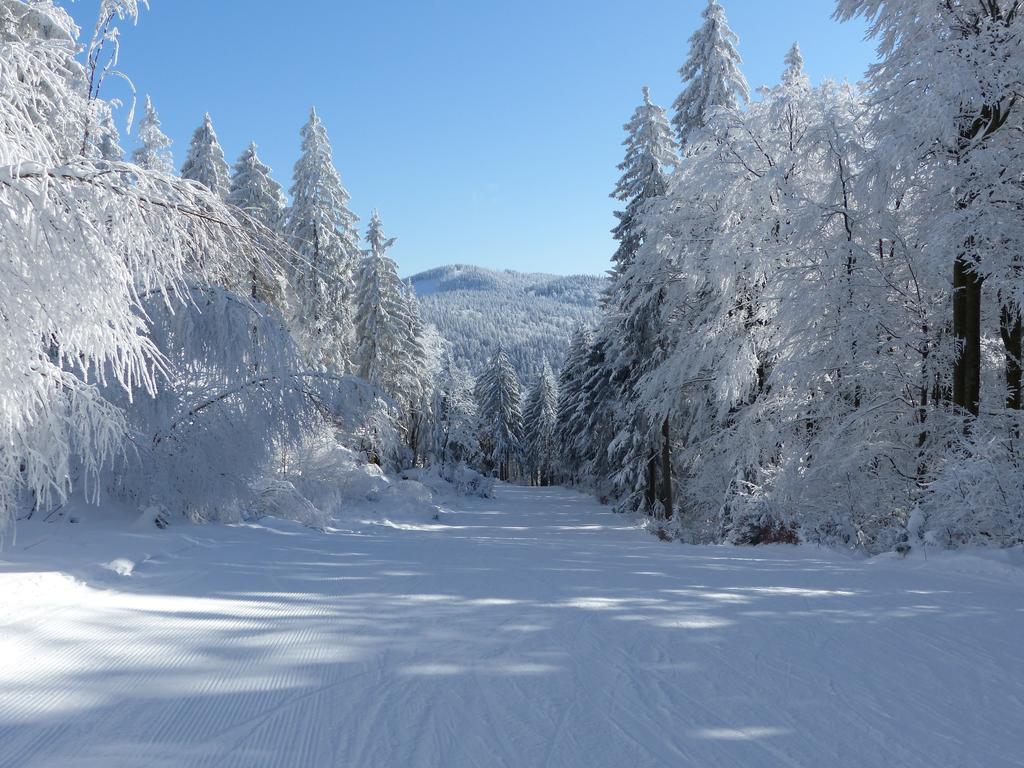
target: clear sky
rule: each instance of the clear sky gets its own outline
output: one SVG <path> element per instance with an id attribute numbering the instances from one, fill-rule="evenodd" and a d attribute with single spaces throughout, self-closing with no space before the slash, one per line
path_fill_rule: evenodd
<path id="1" fill-rule="evenodd" d="M 609 197 L 621 158 L 622 126 L 640 99 L 640 86 L 649 84 L 654 100 L 668 108 L 681 88 L 677 72 L 706 0 L 302 0 L 151 0 L 137 27 L 122 30 L 121 66 L 142 94 L 151 94 L 180 166 L 192 132 L 208 110 L 230 163 L 252 139 L 287 191 L 298 150 L 298 130 L 315 104 L 332 138 L 336 163 L 363 225 L 374 207 L 380 210 L 388 234 L 400 238 L 393 252 L 405 275 L 450 262 L 558 273 L 603 272 L 614 247 L 609 234 L 615 204 Z M 811 78 L 859 79 L 874 53 L 861 25 L 832 22 L 832 0 L 721 0 L 736 31 L 751 87 L 777 82 L 790 43 L 799 40 Z M 98 0 L 81 0 L 69 6 L 87 37 L 94 23 Z M 106 96 L 125 96 L 125 89 L 112 82 Z"/>

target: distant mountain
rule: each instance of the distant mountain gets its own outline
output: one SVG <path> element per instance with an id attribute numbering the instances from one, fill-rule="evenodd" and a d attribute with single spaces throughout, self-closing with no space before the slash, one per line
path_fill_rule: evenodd
<path id="1" fill-rule="evenodd" d="M 450 341 L 457 362 L 477 374 L 500 342 L 514 364 L 525 388 L 533 380 L 545 355 L 556 370 L 561 366 L 571 333 L 580 324 L 594 325 L 598 317 L 600 297 L 606 285 L 606 278 L 592 275 L 561 276 L 490 270 L 474 266 L 451 265 L 419 273 L 409 279 L 420 300 L 424 320 L 435 325 L 443 337 Z"/>

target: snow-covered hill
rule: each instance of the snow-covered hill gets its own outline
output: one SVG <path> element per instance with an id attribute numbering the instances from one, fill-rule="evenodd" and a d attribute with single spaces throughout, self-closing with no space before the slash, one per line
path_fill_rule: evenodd
<path id="1" fill-rule="evenodd" d="M 524 385 L 534 377 L 545 355 L 556 369 L 560 366 L 572 331 L 578 324 L 592 324 L 597 320 L 599 300 L 606 283 L 605 277 L 593 275 L 561 276 L 510 271 L 495 271 L 473 266 L 451 264 L 414 275 L 410 280 L 420 300 L 424 319 L 437 327 L 443 336 L 451 342 L 456 359 L 462 365 L 476 373 L 500 343 L 504 346 Z"/>

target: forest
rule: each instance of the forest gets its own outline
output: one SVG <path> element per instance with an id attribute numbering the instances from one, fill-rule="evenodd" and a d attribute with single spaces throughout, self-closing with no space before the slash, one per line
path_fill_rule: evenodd
<path id="1" fill-rule="evenodd" d="M 600 315 L 601 304 L 607 285 L 606 276 L 531 274 L 507 270 L 497 271 L 464 265 L 451 265 L 416 274 L 409 278 L 419 300 L 424 321 L 435 326 L 450 348 L 454 363 L 477 376 L 500 345 L 509 357 L 520 382 L 532 382 L 540 372 L 546 360 L 555 370 L 562 367 L 573 332 L 577 327 L 595 325 Z"/>
<path id="2" fill-rule="evenodd" d="M 828 82 L 812 87 L 797 43 L 780 64 L 780 82 L 752 94 L 742 71 L 738 42 L 720 4 L 709 2 L 680 73 L 684 83 L 668 115 L 645 90 L 626 131 L 622 176 L 613 194 L 621 203 L 606 312 L 597 327 L 578 331 L 560 377 L 559 430 L 564 477 L 629 510 L 643 510 L 659 520 L 661 534 L 693 542 L 816 542 L 877 552 L 914 546 L 1012 545 L 1024 542 L 1024 455 L 1021 442 L 1021 373 L 1024 254 L 1021 7 L 1018 2 L 925 3 L 890 0 L 839 0 L 836 18 L 867 17 L 881 53 L 862 84 Z"/>
<path id="3" fill-rule="evenodd" d="M 1024 381 L 1024 0 L 727 0 L 736 34 L 721 0 L 361 2 L 256 3 L 96 0 L 97 22 L 83 25 L 86 1 L 0 0 L 0 768 L 327 768 L 890 768 L 1020 768 L 1024 701 Z M 822 79 L 811 60 L 865 28 L 878 56 L 860 81 Z M 604 246 L 590 274 L 543 274 L 577 269 L 592 223 Z M 166 49 L 130 36 L 157 20 Z M 801 46 L 775 31 L 792 26 L 822 36 Z M 133 59 L 155 67 L 132 81 Z"/>
<path id="4" fill-rule="evenodd" d="M 781 63 L 779 83 L 752 93 L 723 6 L 709 0 L 680 72 L 682 86 L 667 112 L 647 90 L 625 128 L 614 252 L 595 323 L 579 320 L 580 279 L 550 289 L 578 324 L 565 353 L 546 336 L 513 351 L 487 341 L 488 327 L 433 308 L 428 323 L 411 282 L 402 281 L 378 213 L 361 229 L 337 169 L 326 128 L 313 108 L 300 132 L 301 152 L 286 193 L 251 143 L 230 166 L 207 113 L 177 171 L 153 99 L 140 101 L 136 149 L 126 157 L 106 81 L 119 72 L 119 24 L 135 21 L 144 6 L 135 0 L 103 0 L 96 27 L 82 35 L 63 8 L 50 0 L 0 0 L 2 131 L 0 135 L 1 249 L 0 520 L 11 533 L 15 519 L 50 513 L 72 500 L 115 499 L 153 512 L 154 522 L 238 520 L 270 507 L 323 521 L 341 501 L 303 469 L 341 451 L 393 473 L 424 469 L 475 493 L 488 493 L 493 480 L 575 486 L 626 513 L 640 513 L 659 537 L 693 543 L 813 542 L 874 552 L 980 544 L 1008 546 L 1024 542 L 1024 457 L 1021 446 L 1021 308 L 1024 297 L 1021 7 L 1015 2 L 947 3 L 925 15 L 916 0 L 839 0 L 836 18 L 866 17 L 881 55 L 862 83 L 809 81 L 797 43 Z M 506 306 L 504 325 L 525 328 Z"/>

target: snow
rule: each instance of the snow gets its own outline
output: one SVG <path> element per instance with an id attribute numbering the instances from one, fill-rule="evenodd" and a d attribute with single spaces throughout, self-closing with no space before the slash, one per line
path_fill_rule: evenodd
<path id="1" fill-rule="evenodd" d="M 0 765 L 5 766 L 468 766 L 906 766 L 1021 766 L 1020 740 L 1024 711 L 1024 574 L 1022 552 L 964 552 L 867 559 L 815 547 L 691 547 L 660 542 L 636 524 L 569 490 L 499 486 L 495 499 L 449 499 L 433 521 L 422 485 L 396 483 L 380 492 L 377 506 L 406 503 L 406 511 L 361 522 L 358 509 L 325 533 L 269 518 L 258 524 L 127 528 L 113 516 L 84 516 L 78 525 L 19 522 L 17 543 L 0 553 Z M 118 575 L 114 563 L 132 564 L 130 577 Z"/>
<path id="2" fill-rule="evenodd" d="M 122 576 L 130 576 L 133 572 L 135 568 L 135 563 L 129 559 L 123 558 L 115 558 L 115 559 L 104 565 L 104 567 Z"/>

